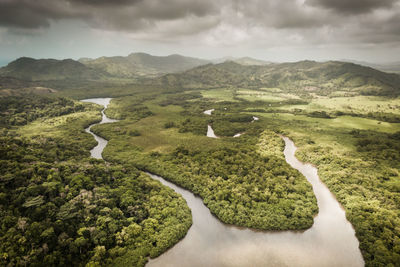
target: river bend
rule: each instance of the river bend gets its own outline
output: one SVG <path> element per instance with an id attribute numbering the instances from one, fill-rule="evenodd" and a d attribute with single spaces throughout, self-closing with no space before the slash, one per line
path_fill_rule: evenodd
<path id="1" fill-rule="evenodd" d="M 343 209 L 329 190 L 320 180 L 316 168 L 311 165 L 300 162 L 295 156 L 296 147 L 289 138 L 283 137 L 285 144 L 284 154 L 287 162 L 294 168 L 298 170 L 305 176 L 312 186 L 318 203 L 319 213 L 314 219 L 313 227 L 305 231 L 258 231 L 224 224 L 211 214 L 200 198 L 195 196 L 189 191 L 175 185 L 159 176 L 147 173 L 154 179 L 171 188 L 182 196 L 186 201 L 192 212 L 193 224 L 184 238 L 173 247 L 158 257 L 150 260 L 146 266 L 188 266 L 192 267 L 215 266 L 321 266 L 363 266 L 364 262 L 359 249 L 359 244 L 352 226 L 347 220 Z M 101 158 L 101 153 L 108 142 L 92 133 L 90 129 L 93 125 L 85 129 L 94 136 L 99 143 L 91 152 L 92 157 Z M 100 98 L 96 99 L 87 99 L 82 101 L 100 104 L 106 108 L 110 99 Z M 105 116 L 103 109 L 103 120 L 99 123 L 115 122 Z"/>

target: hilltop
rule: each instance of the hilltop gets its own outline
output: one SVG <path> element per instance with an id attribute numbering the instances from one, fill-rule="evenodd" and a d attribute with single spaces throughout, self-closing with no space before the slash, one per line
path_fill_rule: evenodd
<path id="1" fill-rule="evenodd" d="M 155 56 L 144 53 L 133 53 L 125 57 L 121 56 L 107 57 L 102 57 L 95 59 L 82 58 L 79 61 L 87 66 L 97 70 L 105 72 L 112 76 L 124 78 L 132 78 L 145 76 L 148 77 L 153 77 L 162 75 L 167 73 L 171 73 L 183 71 L 202 65 L 209 63 L 209 61 L 191 57 L 187 57 L 175 54 L 167 56 Z"/>
<path id="2" fill-rule="evenodd" d="M 79 62 L 71 59 L 58 60 L 54 59 L 35 59 L 27 57 L 22 57 L 1 68 L 0 69 L 0 76 L 6 77 L 10 77 L 27 81 L 39 81 L 62 80 L 66 79 L 79 80 L 95 80 L 103 78 L 107 76 L 107 74 L 103 72 L 90 68 Z"/>
<path id="3" fill-rule="evenodd" d="M 381 63 L 373 63 L 364 61 L 350 60 L 346 60 L 341 60 L 344 61 L 349 62 L 370 67 L 378 70 L 391 73 L 395 73 L 400 74 L 400 61 L 395 62 Z"/>
<path id="4" fill-rule="evenodd" d="M 247 66 L 254 65 L 259 65 L 257 66 L 263 65 L 267 65 L 273 63 L 269 61 L 266 61 L 250 57 L 242 57 L 238 58 L 234 57 L 222 57 L 224 58 L 214 59 L 216 60 L 211 60 L 211 63 L 218 64 L 230 61 L 243 65 Z"/>

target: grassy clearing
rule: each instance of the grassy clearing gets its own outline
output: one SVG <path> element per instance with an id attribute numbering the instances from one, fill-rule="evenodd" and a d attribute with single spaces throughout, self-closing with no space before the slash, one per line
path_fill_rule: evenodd
<path id="1" fill-rule="evenodd" d="M 351 111 L 359 113 L 378 112 L 400 114 L 400 98 L 395 99 L 373 96 L 357 96 L 353 97 L 345 97 L 327 98 L 313 99 L 311 104 L 309 106 L 310 109 L 316 109 L 321 108 L 333 110 L 338 111 L 345 111 L 349 112 Z"/>
<path id="2" fill-rule="evenodd" d="M 216 89 L 214 90 L 205 90 L 201 91 L 201 93 L 203 97 L 212 101 L 218 102 L 219 101 L 238 101 L 234 99 L 234 93 L 233 89 Z"/>
<path id="3" fill-rule="evenodd" d="M 393 123 L 383 122 L 376 120 L 364 118 L 355 117 L 347 116 L 342 116 L 332 119 L 326 119 L 314 118 L 302 115 L 297 115 L 285 113 L 254 113 L 250 113 L 255 115 L 261 118 L 267 118 L 276 120 L 289 121 L 296 121 L 300 122 L 311 123 L 316 130 L 320 128 L 326 127 L 341 128 L 349 130 L 355 129 L 360 130 L 369 130 L 378 132 L 393 133 L 400 131 L 400 123 Z"/>
<path id="4" fill-rule="evenodd" d="M 101 120 L 101 116 L 100 112 L 101 108 L 99 105 L 85 103 L 85 111 L 73 113 L 56 117 L 44 118 L 40 118 L 26 125 L 20 127 L 16 129 L 16 133 L 21 136 L 32 140 L 35 142 L 46 142 L 46 140 L 63 140 L 63 142 L 77 143 L 81 149 L 86 149 L 88 150 L 97 144 L 91 135 L 83 130 L 91 124 Z"/>
<path id="5" fill-rule="evenodd" d="M 238 98 L 249 101 L 260 101 L 277 102 L 282 101 L 288 99 L 283 96 L 284 95 L 278 94 L 276 94 L 259 90 L 239 90 L 236 92 Z"/>
<path id="6" fill-rule="evenodd" d="M 179 133 L 178 128 L 166 128 L 165 123 L 172 122 L 179 124 L 187 118 L 182 114 L 183 108 L 175 105 L 171 105 L 163 107 L 157 104 L 166 97 L 160 96 L 155 99 L 145 102 L 146 107 L 151 111 L 153 115 L 137 120 L 135 116 L 130 117 L 126 120 L 111 124 L 96 125 L 93 130 L 112 141 L 106 149 L 106 154 L 114 142 L 122 137 L 120 136 L 133 131 L 138 131 L 139 136 L 122 136 L 123 139 L 128 138 L 127 142 L 145 152 L 153 152 L 168 153 L 173 151 L 179 145 L 190 145 L 196 148 L 207 147 L 216 142 L 220 142 L 220 140 L 213 140 L 203 136 L 199 136 L 192 133 Z M 121 104 L 124 109 L 124 104 L 114 100 L 110 106 Z M 131 102 L 129 97 L 123 100 L 125 104 Z M 204 124 L 205 131 L 208 124 Z M 206 115 L 200 115 L 206 118 Z"/>
<path id="7" fill-rule="evenodd" d="M 52 118 L 40 119 L 18 129 L 18 133 L 24 137 L 33 138 L 38 136 L 51 137 L 55 138 L 58 137 L 62 137 L 67 130 L 75 130 L 79 132 L 83 132 L 83 129 L 92 123 L 101 120 L 101 116 L 98 111 L 93 110 L 88 112 L 80 112 Z"/>
<path id="8" fill-rule="evenodd" d="M 265 88 L 260 88 L 260 90 L 261 90 L 273 93 L 279 93 L 283 91 L 279 88 L 269 88 L 263 87 Z"/>

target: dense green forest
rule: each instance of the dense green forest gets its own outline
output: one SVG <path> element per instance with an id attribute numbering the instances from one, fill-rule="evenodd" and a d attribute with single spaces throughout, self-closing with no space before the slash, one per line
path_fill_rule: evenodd
<path id="1" fill-rule="evenodd" d="M 95 144 L 86 141 L 94 139 L 83 131 L 85 125 L 99 119 L 98 115 L 82 124 L 79 120 L 66 120 L 62 126 L 59 122 L 49 134 L 40 132 L 42 125 L 54 123 L 54 119 L 60 120 L 64 117 L 80 111 L 100 113 L 98 107 L 60 98 L 45 98 L 36 96 L 27 98 L 2 98 L 2 103 L 9 105 L 8 110 L 16 109 L 4 115 L 0 140 L 0 266 L 44 266 L 98 266 L 102 265 L 135 266 L 143 266 L 149 257 L 155 257 L 180 240 L 186 233 L 191 224 L 190 211 L 184 200 L 170 189 L 163 186 L 132 166 L 124 166 L 105 163 L 101 160 L 90 159 L 88 150 Z M 38 118 L 39 122 L 33 128 L 37 131 L 28 136 L 12 122 L 23 114 L 28 114 L 27 118 Z M 74 124 L 80 125 L 80 129 L 75 129 Z M 29 119 L 20 124 L 29 123 Z"/>
<path id="2" fill-rule="evenodd" d="M 11 97 L 0 98 L 0 112 L 1 116 L 0 121 L 0 126 L 6 128 L 17 126 L 25 125 L 41 117 L 53 117 L 60 116 L 85 110 L 83 104 L 78 103 L 66 98 L 59 98 L 53 99 L 45 97 L 25 96 Z"/>

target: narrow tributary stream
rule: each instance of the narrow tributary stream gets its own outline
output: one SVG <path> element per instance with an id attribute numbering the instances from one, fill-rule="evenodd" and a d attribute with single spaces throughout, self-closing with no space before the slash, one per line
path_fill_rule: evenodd
<path id="1" fill-rule="evenodd" d="M 89 152 L 91 153 L 91 157 L 98 159 L 102 159 L 102 153 L 108 142 L 108 141 L 101 137 L 100 137 L 92 132 L 91 129 L 94 125 L 106 123 L 112 123 L 117 121 L 118 120 L 111 119 L 106 116 L 104 112 L 111 100 L 111 98 L 94 98 L 90 99 L 85 99 L 80 101 L 85 102 L 86 102 L 98 104 L 104 106 L 104 109 L 101 111 L 102 115 L 102 120 L 98 123 L 92 124 L 84 130 L 94 136 L 95 140 L 99 143 Z"/>
<path id="2" fill-rule="evenodd" d="M 171 188 L 183 196 L 192 212 L 193 224 L 185 237 L 173 247 L 158 257 L 149 261 L 148 266 L 270 266 L 363 266 L 364 262 L 361 255 L 352 225 L 346 220 L 345 213 L 343 209 L 329 190 L 319 179 L 316 168 L 309 164 L 305 164 L 297 160 L 295 156 L 296 147 L 290 139 L 283 137 L 286 145 L 284 152 L 286 161 L 294 168 L 300 171 L 312 185 L 319 207 L 319 213 L 314 219 L 314 225 L 306 231 L 257 231 L 223 224 L 211 214 L 200 198 L 195 196 L 190 192 L 171 183 L 158 176 L 148 173 L 152 178 Z M 83 101 L 101 104 L 106 107 L 110 99 L 88 99 Z M 100 155 L 106 144 L 106 139 L 105 144 L 95 152 L 91 151 L 93 157 Z M 103 122 L 112 122 L 103 114 Z M 89 126 L 87 130 L 98 140 L 96 135 L 91 132 Z"/>

